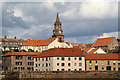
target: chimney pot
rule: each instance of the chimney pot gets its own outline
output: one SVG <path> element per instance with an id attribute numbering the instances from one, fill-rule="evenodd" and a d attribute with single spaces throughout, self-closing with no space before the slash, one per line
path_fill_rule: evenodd
<path id="1" fill-rule="evenodd" d="M 7 37 L 8 36 L 4 36 L 5 40 Z"/>

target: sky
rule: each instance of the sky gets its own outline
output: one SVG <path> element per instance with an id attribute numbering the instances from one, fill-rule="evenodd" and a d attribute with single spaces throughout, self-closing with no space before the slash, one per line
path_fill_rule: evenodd
<path id="1" fill-rule="evenodd" d="M 3 2 L 2 5 L 2 20 L 2 36 L 14 37 L 26 39 L 30 38 L 34 40 L 39 40 L 51 38 L 53 33 L 54 25 L 55 19 L 56 21 L 57 12 L 59 12 L 59 16 L 60 20 L 62 23 L 62 27 L 66 42 L 83 43 L 89 44 L 87 43 L 92 43 L 98 38 L 110 37 L 114 37 L 118 38 L 118 2 L 113 2 L 101 0 L 100 2 L 96 2 L 95 0 L 92 0 L 88 2 Z"/>

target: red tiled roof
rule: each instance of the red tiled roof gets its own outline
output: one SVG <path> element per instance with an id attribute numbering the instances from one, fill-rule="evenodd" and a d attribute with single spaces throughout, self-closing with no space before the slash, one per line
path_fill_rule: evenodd
<path id="1" fill-rule="evenodd" d="M 26 40 L 25 43 L 24 41 L 22 46 L 39 46 L 48 45 L 56 39 L 57 38 L 48 38 L 50 39 L 42 40 Z"/>
<path id="2" fill-rule="evenodd" d="M 35 58 L 40 57 L 54 57 L 61 56 L 59 57 L 65 56 L 63 57 L 68 56 L 84 56 L 84 55 L 81 50 L 82 49 L 76 48 L 52 48 L 54 49 L 50 49 L 46 51 L 41 53 L 40 55 L 36 56 L 35 57 Z"/>
<path id="3" fill-rule="evenodd" d="M 40 52 L 9 52 L 3 55 L 2 56 L 2 57 L 9 56 L 22 55 L 22 56 L 27 55 L 35 55 L 35 56 L 40 54 Z"/>
<path id="4" fill-rule="evenodd" d="M 88 47 L 90 48 L 83 48 L 84 50 L 84 52 L 88 52 L 92 47 Z"/>
<path id="5" fill-rule="evenodd" d="M 85 59 L 88 60 L 120 60 L 120 54 L 116 53 L 109 53 L 111 54 L 107 53 L 109 54 L 85 54 Z"/>
<path id="6" fill-rule="evenodd" d="M 83 43 L 71 43 L 73 47 L 85 47 L 87 46 Z"/>
<path id="7" fill-rule="evenodd" d="M 93 53 L 99 49 L 93 49 L 88 53 Z"/>
<path id="8" fill-rule="evenodd" d="M 93 47 L 102 46 L 108 46 L 108 45 L 113 38 L 116 38 L 114 37 L 109 37 L 107 38 L 101 38 L 97 39 L 93 45 Z"/>

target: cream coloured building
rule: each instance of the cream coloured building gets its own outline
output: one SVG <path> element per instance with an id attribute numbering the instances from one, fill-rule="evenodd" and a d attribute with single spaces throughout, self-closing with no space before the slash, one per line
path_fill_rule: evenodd
<path id="1" fill-rule="evenodd" d="M 120 71 L 120 56 L 119 58 L 120 54 L 114 53 L 115 54 L 112 53 L 110 54 L 85 54 L 86 64 L 85 63 L 86 67 L 86 71 Z"/>
<path id="2" fill-rule="evenodd" d="M 35 52 L 40 52 L 53 48 L 72 48 L 73 46 L 69 43 L 64 42 L 60 42 L 59 43 L 58 38 L 48 38 L 50 39 L 42 40 L 27 40 L 24 42 L 23 43 L 22 48 L 21 46 L 21 50 L 30 51 L 28 50 L 33 50 Z"/>
<path id="3" fill-rule="evenodd" d="M 50 49 L 44 52 L 43 52 L 39 55 L 34 57 L 34 71 L 85 71 L 85 58 L 81 50 L 82 49 L 72 48 L 58 48 L 54 49 Z"/>

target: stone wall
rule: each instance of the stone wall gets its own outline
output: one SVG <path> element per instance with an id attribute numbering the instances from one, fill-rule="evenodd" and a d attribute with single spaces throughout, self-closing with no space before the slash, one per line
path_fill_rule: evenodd
<path id="1" fill-rule="evenodd" d="M 22 79 L 39 79 L 37 78 L 46 79 L 50 79 L 55 78 L 53 79 L 58 78 L 65 78 L 68 79 L 77 78 L 81 79 L 79 78 L 83 79 L 87 78 L 88 79 L 94 79 L 92 78 L 97 79 L 104 79 L 102 80 L 107 79 L 108 79 L 108 78 L 112 80 L 113 79 L 120 79 L 120 73 L 118 72 L 81 72 L 83 71 L 79 72 L 66 72 L 68 71 L 64 72 L 58 72 L 56 71 L 52 72 L 54 71 L 44 72 L 37 72 L 33 71 L 35 72 L 12 72 L 6 73 L 6 75 L 4 79 L 2 80 L 5 80 L 9 78 L 11 78 L 16 79 L 14 78 L 19 79 L 17 78 Z"/>

